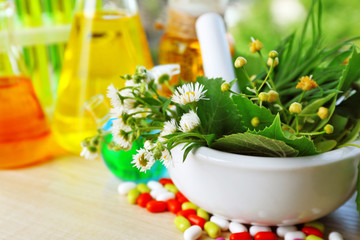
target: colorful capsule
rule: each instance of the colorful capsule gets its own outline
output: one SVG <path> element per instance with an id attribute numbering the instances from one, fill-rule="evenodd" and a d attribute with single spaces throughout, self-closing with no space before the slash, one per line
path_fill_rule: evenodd
<path id="1" fill-rule="evenodd" d="M 344 240 L 343 236 L 341 234 L 337 232 L 331 232 L 329 235 L 329 240 Z"/>
<path id="2" fill-rule="evenodd" d="M 200 217 L 195 214 L 192 214 L 188 215 L 187 219 L 189 220 L 192 225 L 197 225 L 201 227 L 203 229 L 206 222 L 206 220 Z"/>
<path id="3" fill-rule="evenodd" d="M 257 234 L 255 233 L 262 232 L 271 232 L 271 228 L 270 227 L 262 226 L 251 226 L 249 230 L 249 231 L 251 235 L 251 236 L 255 236 Z"/>
<path id="4" fill-rule="evenodd" d="M 256 235 L 255 233 L 254 240 L 277 240 L 277 235 L 275 233 L 271 232 L 258 232 Z"/>
<path id="5" fill-rule="evenodd" d="M 307 240 L 322 240 L 324 239 L 317 236 L 313 235 L 309 235 L 304 239 Z"/>
<path id="6" fill-rule="evenodd" d="M 251 237 L 250 233 L 246 232 L 239 232 L 237 233 L 232 233 L 229 238 L 229 240 L 252 240 L 252 235 Z"/>
<path id="7" fill-rule="evenodd" d="M 151 195 L 148 193 L 143 193 L 139 195 L 136 201 L 137 205 L 138 205 L 143 208 L 145 208 L 148 202 L 150 202 L 152 199 Z"/>
<path id="8" fill-rule="evenodd" d="M 209 213 L 204 210 L 200 208 L 197 209 L 197 214 L 198 216 L 204 218 L 207 222 L 210 218 Z"/>
<path id="9" fill-rule="evenodd" d="M 304 226 L 306 227 L 304 227 L 300 230 L 304 233 L 305 233 L 306 236 L 313 235 L 317 236 L 318 237 L 323 238 L 323 234 L 319 229 L 312 227 Z"/>
<path id="10" fill-rule="evenodd" d="M 205 223 L 204 228 L 208 235 L 212 238 L 216 238 L 220 236 L 221 232 L 221 230 L 219 226 L 212 222 L 209 221 Z"/>
<path id="11" fill-rule="evenodd" d="M 163 185 L 160 183 L 156 181 L 149 181 L 147 184 L 148 187 L 152 190 L 163 188 Z"/>
<path id="12" fill-rule="evenodd" d="M 171 212 L 175 214 L 176 214 L 181 210 L 181 206 L 180 202 L 175 199 L 170 199 L 166 201 L 167 203 L 167 209 Z"/>
<path id="13" fill-rule="evenodd" d="M 284 240 L 290 240 L 301 239 L 305 239 L 306 235 L 302 232 L 301 231 L 298 231 L 294 232 L 289 232 L 285 234 Z"/>
<path id="14" fill-rule="evenodd" d="M 176 194 L 176 198 L 180 203 L 189 202 L 189 201 L 179 190 Z"/>
<path id="15" fill-rule="evenodd" d="M 144 183 L 140 183 L 136 186 L 140 193 L 150 193 L 151 189 L 145 184 Z"/>
<path id="16" fill-rule="evenodd" d="M 196 211 L 193 209 L 185 209 L 187 210 L 182 210 L 177 213 L 177 216 L 182 216 L 186 218 L 190 215 L 195 214 L 196 216 Z"/>
<path id="17" fill-rule="evenodd" d="M 172 180 L 168 178 L 161 178 L 161 180 L 160 178 L 158 182 L 164 186 L 167 184 L 173 184 Z"/>
<path id="18" fill-rule="evenodd" d="M 164 192 L 160 193 L 160 194 L 156 196 L 156 200 L 159 201 L 166 201 L 170 199 L 174 199 L 175 197 L 175 195 L 171 192 Z"/>
<path id="19" fill-rule="evenodd" d="M 169 184 L 165 184 L 164 187 L 166 189 L 170 192 L 173 192 L 171 193 L 176 194 L 178 191 L 177 187 L 173 184 L 167 183 Z"/>
<path id="20" fill-rule="evenodd" d="M 278 236 L 283 238 L 284 237 L 286 233 L 291 232 L 296 232 L 297 230 L 298 229 L 294 226 L 281 226 L 277 228 L 276 231 L 276 232 Z"/>
<path id="21" fill-rule="evenodd" d="M 155 213 L 165 212 L 167 210 L 167 206 L 166 202 L 162 201 L 158 201 L 152 200 L 153 201 L 149 201 L 146 205 L 146 209 L 150 212 Z"/>
<path id="22" fill-rule="evenodd" d="M 182 216 L 177 216 L 174 220 L 175 226 L 180 230 L 183 232 L 191 226 L 190 222 L 184 217 Z"/>
<path id="23" fill-rule="evenodd" d="M 132 182 L 123 182 L 119 184 L 118 189 L 118 193 L 122 195 L 127 195 L 130 190 L 135 188 L 136 187 L 136 183 Z"/>
<path id="24" fill-rule="evenodd" d="M 137 189 L 138 188 L 134 188 L 130 190 L 127 195 L 127 199 L 130 204 L 136 204 L 137 198 L 139 197 L 140 193 Z"/>
<path id="25" fill-rule="evenodd" d="M 246 232 L 248 231 L 246 227 L 245 225 L 244 227 L 244 225 L 237 222 L 231 222 L 229 225 L 229 229 L 231 233 Z"/>
<path id="26" fill-rule="evenodd" d="M 202 231 L 201 227 L 197 226 L 198 225 L 194 225 L 190 227 L 185 230 L 184 235 L 184 240 L 195 240 L 201 237 L 202 233 Z"/>
<path id="27" fill-rule="evenodd" d="M 315 222 L 309 222 L 304 224 L 304 226 L 308 227 L 312 227 L 317 229 L 321 231 L 323 234 L 325 230 L 325 228 L 324 224 L 323 224 L 319 222 L 313 221 Z"/>
<path id="28" fill-rule="evenodd" d="M 217 216 L 212 216 L 210 219 L 210 221 L 215 223 L 220 227 L 222 231 L 227 231 L 229 228 L 229 221 L 227 221 L 227 220 Z"/>

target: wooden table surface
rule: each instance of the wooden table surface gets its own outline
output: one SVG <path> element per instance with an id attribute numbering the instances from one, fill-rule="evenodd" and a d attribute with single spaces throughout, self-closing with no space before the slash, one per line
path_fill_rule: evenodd
<path id="1" fill-rule="evenodd" d="M 117 187 L 120 182 L 106 168 L 101 161 L 90 161 L 74 156 L 65 156 L 40 164 L 26 168 L 14 170 L 0 170 L 0 240 L 54 240 L 59 239 L 66 240 L 70 239 L 133 240 L 168 240 L 183 239 L 182 232 L 176 229 L 173 223 L 174 215 L 168 212 L 166 213 L 152 214 L 135 205 L 130 205 L 125 198 L 117 193 Z M 354 196 L 350 201 L 328 216 L 320 220 L 325 225 L 327 232 L 335 230 L 341 232 L 346 240 L 360 240 L 360 227 L 359 218 L 354 201 Z M 209 239 L 204 232 L 201 240 Z M 230 233 L 224 233 L 223 237 L 228 237 Z"/>

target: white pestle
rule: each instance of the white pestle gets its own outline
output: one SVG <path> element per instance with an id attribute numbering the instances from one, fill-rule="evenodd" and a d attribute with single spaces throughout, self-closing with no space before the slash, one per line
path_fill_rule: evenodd
<path id="1" fill-rule="evenodd" d="M 209 78 L 216 78 L 221 77 L 227 82 L 231 82 L 236 78 L 234 72 L 232 60 L 228 43 L 226 37 L 225 23 L 220 15 L 216 13 L 207 13 L 202 15 L 197 19 L 196 24 L 196 31 L 200 46 L 201 53 L 203 62 L 204 75 Z M 236 82 L 231 89 L 236 92 L 240 91 Z"/>

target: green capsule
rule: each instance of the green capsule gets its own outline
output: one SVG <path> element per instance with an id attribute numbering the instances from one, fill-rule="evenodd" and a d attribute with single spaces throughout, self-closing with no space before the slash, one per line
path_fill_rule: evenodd
<path id="1" fill-rule="evenodd" d="M 204 210 L 200 208 L 198 208 L 197 211 L 197 216 L 198 216 L 206 220 L 207 222 L 210 218 L 209 213 Z"/>
<path id="2" fill-rule="evenodd" d="M 319 230 L 323 233 L 324 233 L 325 229 L 325 228 L 324 224 L 323 224 L 319 222 L 314 222 L 316 221 L 312 222 L 305 223 L 305 226 L 310 227 L 311 227 L 315 228 Z"/>
<path id="3" fill-rule="evenodd" d="M 324 239 L 317 236 L 313 235 L 309 235 L 304 239 L 307 240 L 322 240 Z"/>
<path id="4" fill-rule="evenodd" d="M 176 194 L 178 191 L 177 187 L 173 184 L 167 183 L 169 184 L 165 184 L 164 188 L 173 193 Z"/>
<path id="5" fill-rule="evenodd" d="M 137 190 L 141 193 L 150 193 L 150 189 L 147 185 L 143 183 L 139 183 L 136 188 L 137 188 Z"/>
<path id="6" fill-rule="evenodd" d="M 128 192 L 127 199 L 130 204 L 136 204 L 136 201 L 140 194 L 140 192 L 137 188 L 133 188 L 135 189 L 132 189 Z"/>
<path id="7" fill-rule="evenodd" d="M 197 210 L 198 208 L 199 207 L 194 204 L 190 202 L 184 202 L 181 207 L 183 211 L 184 210 L 191 209 Z"/>
<path id="8" fill-rule="evenodd" d="M 176 227 L 183 232 L 191 226 L 190 222 L 185 217 L 181 216 L 177 216 L 174 221 Z"/>
<path id="9" fill-rule="evenodd" d="M 221 235 L 221 231 L 220 227 L 216 224 L 212 222 L 209 221 L 205 223 L 204 228 L 208 235 L 212 238 L 216 238 L 220 236 Z"/>

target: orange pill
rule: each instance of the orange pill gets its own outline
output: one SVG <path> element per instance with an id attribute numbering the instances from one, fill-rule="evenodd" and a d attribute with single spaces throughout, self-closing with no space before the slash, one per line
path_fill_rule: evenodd
<path id="1" fill-rule="evenodd" d="M 146 205 L 146 209 L 150 212 L 155 213 L 165 212 L 167 209 L 167 203 L 163 201 L 159 201 L 151 200 L 153 201 L 149 201 Z"/>

